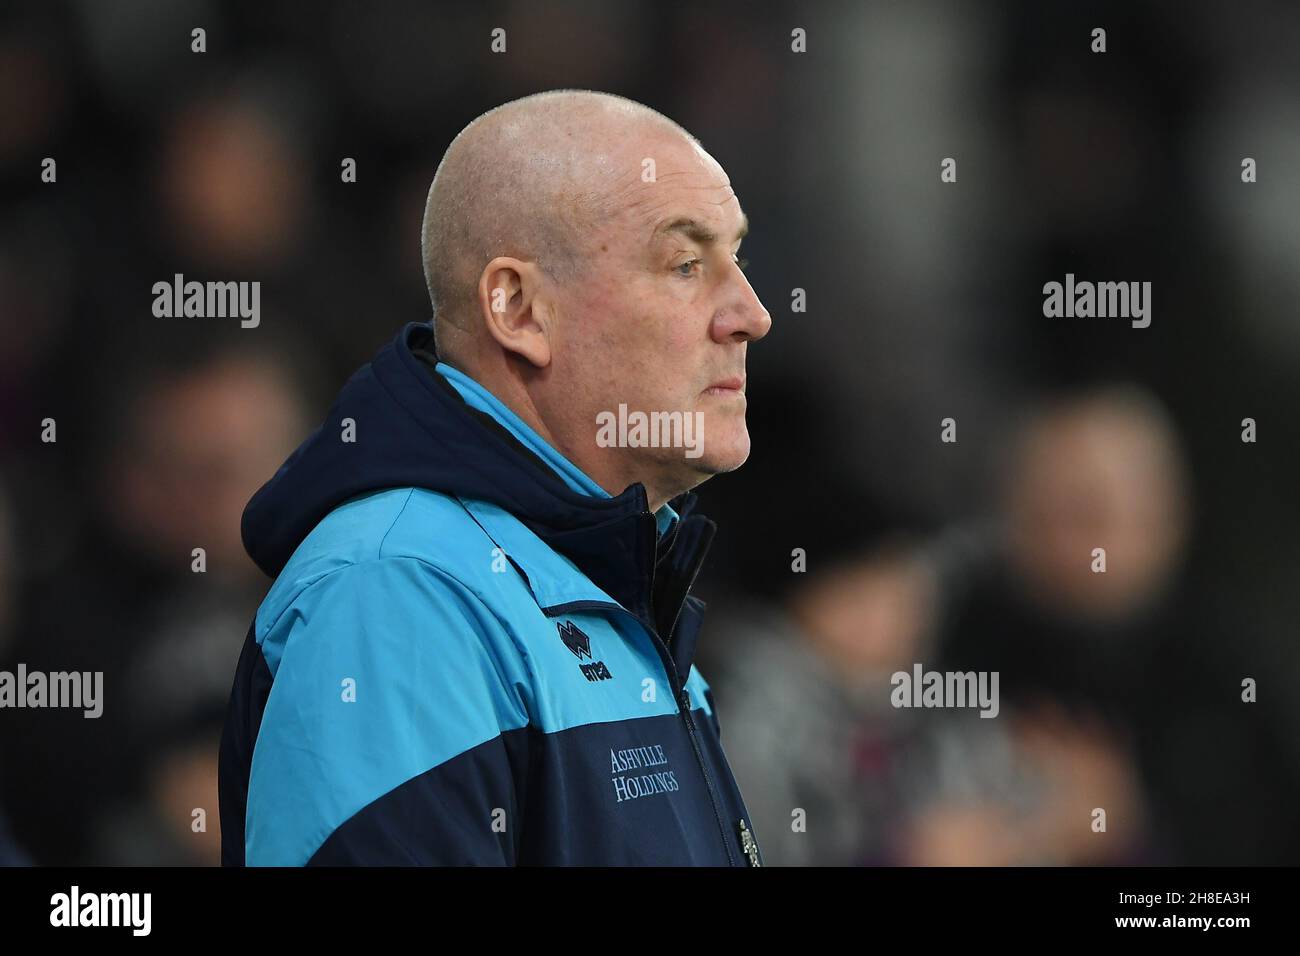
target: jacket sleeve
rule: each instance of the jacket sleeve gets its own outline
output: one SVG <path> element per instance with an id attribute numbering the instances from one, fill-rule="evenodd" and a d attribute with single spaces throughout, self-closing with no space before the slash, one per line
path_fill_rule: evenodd
<path id="1" fill-rule="evenodd" d="M 268 629 L 262 649 L 274 677 L 254 748 L 248 790 L 245 855 L 248 865 L 507 865 L 515 863 L 527 762 L 526 684 L 520 659 L 496 617 L 459 582 L 434 566 L 412 558 L 384 558 L 336 569 L 308 587 Z"/>

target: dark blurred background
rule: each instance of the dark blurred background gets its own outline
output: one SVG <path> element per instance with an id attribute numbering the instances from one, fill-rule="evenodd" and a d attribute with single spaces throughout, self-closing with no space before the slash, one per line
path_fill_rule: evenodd
<path id="1" fill-rule="evenodd" d="M 625 94 L 688 127 L 726 169 L 751 221 L 749 274 L 775 325 L 749 352 L 752 458 L 698 490 L 721 529 L 698 591 L 711 604 L 697 663 L 714 690 L 724 742 L 771 864 L 1300 863 L 1300 659 L 1296 650 L 1300 355 L 1300 7 L 1281 3 L 717 3 L 329 3 L 88 0 L 5 5 L 0 23 L 0 669 L 104 671 L 104 712 L 0 709 L 0 862 L 216 864 L 216 741 L 246 625 L 270 584 L 241 550 L 238 521 L 247 499 L 323 416 L 332 393 L 405 322 L 429 317 L 418 242 L 425 192 L 449 140 L 483 110 L 544 88 L 579 87 Z M 891 708 L 889 674 L 912 666 L 999 671 L 1000 715 Z M 1153 282 L 1153 321 L 1043 318 L 1042 285 L 1070 273 L 1084 279 Z M 152 284 L 185 277 L 262 282 L 262 320 L 154 318 Z M 1107 573 L 1090 571 L 1092 548 L 1107 548 Z M 1258 183 L 1241 182 L 1242 158 L 1258 161 Z M 939 181 L 943 158 L 957 159 L 957 183 Z M 192 548 L 206 548 L 207 572 L 191 572 Z M 1093 27 L 1107 30 L 1107 52 L 1091 52 Z M 1258 680 L 1258 701 L 1242 702 L 1242 679 Z M 507 52 L 490 51 L 493 28 L 506 29 Z M 340 181 L 343 158 L 356 159 L 356 183 Z M 41 182 L 44 158 L 57 160 L 57 182 Z M 57 442 L 40 441 L 44 418 L 57 421 Z M 193 28 L 206 30 L 206 53 L 191 52 Z M 1242 442 L 1243 418 L 1257 421 L 1258 441 Z"/>

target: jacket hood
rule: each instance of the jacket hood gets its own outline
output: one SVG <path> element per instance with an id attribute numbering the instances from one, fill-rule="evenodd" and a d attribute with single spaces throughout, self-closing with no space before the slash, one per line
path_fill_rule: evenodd
<path id="1" fill-rule="evenodd" d="M 251 499 L 243 515 L 242 536 L 246 551 L 265 573 L 276 578 L 304 538 L 333 508 L 358 495 L 386 488 L 419 487 L 456 496 L 491 502 L 510 512 L 552 548 L 570 559 L 596 584 L 667 639 L 716 529 L 712 521 L 692 512 L 697 498 L 688 492 L 671 502 L 679 518 L 660 539 L 643 484 L 635 483 L 611 499 L 584 495 L 570 489 L 550 468 L 489 416 L 467 405 L 453 386 L 434 370 L 432 324 L 412 322 L 353 375 L 338 394 L 325 419 Z M 355 441 L 342 441 L 346 419 L 351 419 Z"/>

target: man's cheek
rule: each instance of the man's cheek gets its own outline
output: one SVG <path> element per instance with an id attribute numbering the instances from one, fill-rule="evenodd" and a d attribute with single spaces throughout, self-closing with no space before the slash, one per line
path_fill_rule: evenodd
<path id="1" fill-rule="evenodd" d="M 662 334 L 672 348 L 679 350 L 690 350 L 695 353 L 699 352 L 702 343 L 708 340 L 709 320 L 707 314 L 696 310 L 687 310 L 679 308 L 663 315 L 658 324 Z"/>
<path id="2" fill-rule="evenodd" d="M 585 324 L 590 340 L 609 348 L 634 340 L 646 327 L 645 318 L 636 300 L 629 300 L 628 296 L 611 293 L 593 296 L 586 311 L 589 319 Z"/>
<path id="3" fill-rule="evenodd" d="M 612 331 L 610 342 L 611 348 L 620 350 L 631 358 L 640 361 L 671 353 L 673 343 L 665 334 L 662 322 L 656 316 L 642 312 L 629 313 Z"/>

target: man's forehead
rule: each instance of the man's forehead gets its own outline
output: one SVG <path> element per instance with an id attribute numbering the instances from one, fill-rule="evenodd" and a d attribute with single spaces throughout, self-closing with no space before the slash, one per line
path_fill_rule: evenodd
<path id="1" fill-rule="evenodd" d="M 649 236 L 651 243 L 675 232 L 701 244 L 724 243 L 728 244 L 739 241 L 747 234 L 749 227 L 748 219 L 736 201 L 733 214 L 721 214 L 706 218 L 700 218 L 688 212 L 675 213 L 663 217 L 656 222 Z"/>
<path id="2" fill-rule="evenodd" d="M 694 234 L 702 241 L 713 240 L 734 241 L 744 235 L 748 227 L 748 222 L 733 188 L 719 168 L 716 176 L 708 175 L 705 170 L 696 169 L 680 172 L 670 172 L 649 183 L 645 183 L 633 205 L 646 238 L 652 241 L 675 232 Z"/>
<path id="3" fill-rule="evenodd" d="M 734 241 L 747 231 L 747 221 L 735 192 L 720 164 L 697 144 L 679 140 L 650 144 L 627 144 L 617 165 L 622 167 L 610 196 L 614 216 L 621 221 L 620 231 L 629 228 L 640 236 L 639 241 L 656 241 L 665 236 L 688 228 L 718 236 L 724 241 Z"/>

